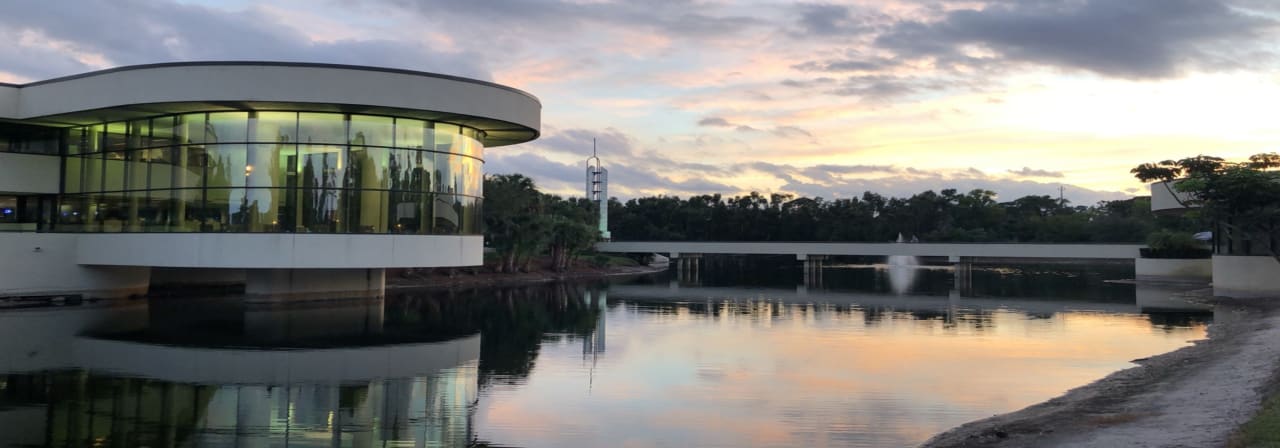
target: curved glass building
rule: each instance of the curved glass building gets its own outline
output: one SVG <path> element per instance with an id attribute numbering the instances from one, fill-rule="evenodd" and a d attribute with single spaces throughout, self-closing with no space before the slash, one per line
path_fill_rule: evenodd
<path id="1" fill-rule="evenodd" d="M 0 261 L 0 296 L 91 292 L 96 295 L 137 294 L 151 282 L 151 268 L 180 268 L 204 276 L 226 277 L 226 273 L 207 270 L 242 270 L 250 294 L 381 291 L 382 269 L 479 265 L 482 258 L 482 170 L 485 148 L 527 142 L 539 136 L 541 103 L 529 93 L 487 82 L 422 72 L 342 65 L 257 62 L 199 62 L 131 66 L 21 85 L 0 84 Z"/>

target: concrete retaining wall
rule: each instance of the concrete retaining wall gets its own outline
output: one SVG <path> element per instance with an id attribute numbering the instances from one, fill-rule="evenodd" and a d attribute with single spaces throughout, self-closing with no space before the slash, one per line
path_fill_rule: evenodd
<path id="1" fill-rule="evenodd" d="M 1135 275 L 1138 280 L 1177 280 L 1200 281 L 1210 281 L 1213 276 L 1213 259 L 1162 259 L 1140 258 L 1135 260 Z"/>
<path id="2" fill-rule="evenodd" d="M 76 240 L 79 235 L 69 234 L 35 233 L 0 233 L 0 296 L 79 294 L 92 298 L 114 298 L 147 293 L 150 279 L 150 267 L 136 267 L 81 266 L 76 263 Z"/>
<path id="3" fill-rule="evenodd" d="M 1213 283 L 1215 295 L 1235 297 L 1271 297 L 1280 298 L 1280 262 L 1271 257 L 1261 256 L 1238 256 L 1217 255 L 1213 256 Z"/>

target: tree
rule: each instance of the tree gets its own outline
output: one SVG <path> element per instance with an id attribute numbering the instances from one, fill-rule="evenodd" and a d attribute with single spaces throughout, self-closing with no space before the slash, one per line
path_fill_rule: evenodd
<path id="1" fill-rule="evenodd" d="M 485 176 L 484 190 L 487 194 L 484 206 L 485 238 L 501 259 L 497 266 L 497 272 L 515 272 L 522 258 L 526 260 L 540 249 L 547 233 L 547 227 L 540 217 L 542 210 L 542 196 L 531 179 L 519 174 Z"/>
<path id="2" fill-rule="evenodd" d="M 1221 158 L 1203 155 L 1182 159 L 1143 164 L 1131 170 L 1135 177 L 1145 182 L 1160 181 L 1167 187 L 1185 195 L 1181 198 L 1174 194 L 1175 199 L 1183 206 L 1196 207 L 1202 216 L 1217 223 L 1234 240 L 1249 242 L 1251 248 L 1256 248 L 1280 261 L 1280 254 L 1276 242 L 1280 225 L 1280 170 L 1280 156 L 1274 152 L 1252 155 L 1247 162 L 1230 162 Z"/>

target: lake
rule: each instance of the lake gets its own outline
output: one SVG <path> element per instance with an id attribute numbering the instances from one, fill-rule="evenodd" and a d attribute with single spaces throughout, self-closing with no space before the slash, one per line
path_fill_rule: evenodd
<path id="1" fill-rule="evenodd" d="M 191 293 L 119 302 L 0 308 L 0 442 L 8 446 L 527 446 L 531 447 L 596 446 L 913 446 L 952 426 L 1040 402 L 1134 364 L 1129 361 L 1177 349 L 1204 337 L 1213 314 L 1206 308 L 1169 298 L 1177 290 L 1106 282 L 1133 277 L 1132 266 L 1067 264 L 976 266 L 963 283 L 955 281 L 950 267 L 835 264 L 808 278 L 790 264 L 709 260 L 697 275 L 665 274 L 624 281 L 445 290 L 393 290 L 382 300 L 325 301 L 246 306 L 238 297 Z"/>

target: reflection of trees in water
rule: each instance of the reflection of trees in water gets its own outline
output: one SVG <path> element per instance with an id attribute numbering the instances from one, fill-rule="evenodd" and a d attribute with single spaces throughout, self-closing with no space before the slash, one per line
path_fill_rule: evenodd
<path id="1" fill-rule="evenodd" d="M 584 285 L 556 283 L 544 285 L 486 289 L 419 291 L 387 297 L 385 318 L 388 327 L 412 326 L 446 332 L 481 332 L 480 382 L 516 383 L 526 377 L 535 365 L 541 343 L 548 333 L 568 334 L 577 337 L 589 337 L 595 329 L 598 316 L 603 310 L 586 298 Z"/>
<path id="2" fill-rule="evenodd" d="M 627 299 L 626 304 L 629 311 L 648 315 L 671 316 L 687 315 L 714 319 L 739 318 L 759 321 L 768 320 L 801 320 L 811 316 L 819 320 L 843 320 L 860 322 L 867 327 L 875 327 L 897 321 L 941 321 L 944 328 L 963 328 L 977 332 L 994 329 L 996 310 L 974 310 L 970 309 L 952 310 L 939 308 L 917 309 L 859 305 L 846 303 L 791 303 L 774 300 L 715 300 L 678 302 L 662 300 L 651 301 Z M 1031 318 L 1040 318 L 1038 314 L 1027 314 Z"/>

